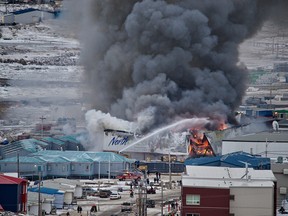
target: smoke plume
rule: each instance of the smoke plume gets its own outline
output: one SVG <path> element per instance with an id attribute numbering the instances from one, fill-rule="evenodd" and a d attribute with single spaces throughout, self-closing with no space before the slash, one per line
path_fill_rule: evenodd
<path id="1" fill-rule="evenodd" d="M 85 67 L 87 81 L 92 90 L 91 99 L 96 109 L 122 119 L 137 123 L 140 130 L 144 132 L 153 128 L 161 126 L 182 118 L 201 117 L 208 117 L 215 122 L 234 122 L 234 111 L 240 104 L 246 88 L 247 71 L 244 65 L 238 62 L 238 45 L 258 31 L 265 20 L 282 17 L 285 12 L 278 13 L 278 8 L 287 8 L 285 1 L 251 0 L 144 0 L 123 0 L 119 1 L 111 0 L 87 0 L 81 7 L 84 18 L 81 23 L 83 47 L 82 61 Z"/>

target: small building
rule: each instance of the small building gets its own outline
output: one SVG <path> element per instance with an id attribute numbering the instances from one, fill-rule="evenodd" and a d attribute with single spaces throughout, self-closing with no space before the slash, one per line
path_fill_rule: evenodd
<path id="1" fill-rule="evenodd" d="M 276 183 L 276 179 L 271 170 L 254 170 L 250 168 L 235 168 L 219 167 L 197 166 L 186 166 L 186 174 L 182 174 L 182 187 L 181 194 L 182 202 L 181 215 L 204 216 L 248 216 L 257 216 L 259 215 L 276 216 L 276 195 L 275 191 Z"/>
<path id="2" fill-rule="evenodd" d="M 63 151 L 43 150 L 24 156 L 7 158 L 7 159 L 0 160 L 0 172 L 15 172 L 19 171 L 20 175 L 29 179 L 38 179 L 40 175 L 43 179 L 50 178 L 73 178 L 82 178 L 86 179 L 95 178 L 115 178 L 121 171 L 130 169 L 133 167 L 135 160 L 126 158 L 118 154 L 110 152 L 95 152 L 73 151 Z"/>
<path id="3" fill-rule="evenodd" d="M 65 182 L 56 182 L 52 180 L 44 180 L 46 181 L 42 181 L 42 185 L 40 185 L 47 188 L 51 188 L 56 189 L 63 192 L 64 194 L 64 203 L 67 205 L 71 205 L 73 203 L 74 197 L 75 187 L 71 186 L 73 185 L 67 185 L 63 183 Z"/>
<path id="4" fill-rule="evenodd" d="M 37 192 L 30 192 L 32 191 L 28 192 L 28 214 L 31 215 L 38 215 L 39 205 L 39 193 Z M 53 205 L 55 198 L 53 195 L 49 194 L 43 194 L 43 192 L 40 196 L 40 202 L 42 211 L 44 211 L 46 215 L 47 214 L 51 214 L 52 208 L 53 210 Z"/>
<path id="5" fill-rule="evenodd" d="M 46 19 L 51 19 L 55 17 L 54 13 L 52 12 L 44 11 L 32 8 L 28 8 L 26 9 L 25 9 L 13 12 L 14 17 L 14 21 L 17 25 L 19 23 L 23 24 L 27 24 L 36 23 Z"/>
<path id="6" fill-rule="evenodd" d="M 30 24 L 39 22 L 47 19 L 51 19 L 55 18 L 56 13 L 49 11 L 45 11 L 37 9 L 31 8 L 26 8 L 26 9 L 15 11 L 11 13 L 2 15 L 1 23 L 5 25 L 14 24 Z"/>
<path id="7" fill-rule="evenodd" d="M 288 131 L 279 131 L 277 132 L 264 132 L 249 134 L 241 136 L 237 136 L 232 138 L 227 138 L 222 140 L 222 155 L 227 154 L 234 152 L 241 151 L 252 154 L 272 158 L 282 157 L 283 155 L 288 153 Z"/>
<path id="8" fill-rule="evenodd" d="M 52 205 L 53 206 L 54 206 L 58 209 L 63 209 L 64 205 L 64 192 L 57 189 L 44 187 L 41 186 L 39 191 L 39 187 L 37 186 L 29 188 L 28 189 L 28 193 L 33 192 L 39 193 L 40 190 L 40 197 L 44 194 L 48 195 L 52 195 L 54 199 L 53 198 Z"/>
<path id="9" fill-rule="evenodd" d="M 82 182 L 79 181 L 81 180 L 73 179 L 60 178 L 56 178 L 52 180 L 55 182 L 59 182 L 57 183 L 68 185 L 74 188 L 74 198 L 79 198 L 83 197 L 83 187 L 84 183 Z"/>
<path id="10" fill-rule="evenodd" d="M 9 211 L 17 213 L 26 213 L 27 211 L 26 207 L 27 205 L 27 180 L 19 178 L 17 178 L 0 174 L 0 203 L 2 207 L 5 211 Z"/>

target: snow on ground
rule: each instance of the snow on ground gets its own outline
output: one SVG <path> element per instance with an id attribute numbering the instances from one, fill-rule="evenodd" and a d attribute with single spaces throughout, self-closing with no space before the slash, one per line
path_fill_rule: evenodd
<path id="1" fill-rule="evenodd" d="M 4 118 L 9 119 L 17 119 L 28 124 L 32 124 L 35 120 L 39 121 L 39 117 L 45 116 L 48 122 L 56 119 L 60 117 L 72 117 L 79 118 L 83 116 L 81 111 L 83 99 L 82 88 L 82 82 L 83 68 L 79 65 L 80 43 L 72 36 L 68 34 L 63 34 L 57 20 L 53 20 L 38 24 L 9 26 L 2 26 L 0 30 L 2 36 L 0 39 L 0 78 L 5 84 L 0 85 L 0 104 L 10 103 L 15 105 L 6 110 L 5 115 L 0 115 L 0 119 Z M 66 113 L 62 111 L 67 109 Z"/>

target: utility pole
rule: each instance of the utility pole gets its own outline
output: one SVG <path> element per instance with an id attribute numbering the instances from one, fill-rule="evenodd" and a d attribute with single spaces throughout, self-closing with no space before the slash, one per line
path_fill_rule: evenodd
<path id="1" fill-rule="evenodd" d="M 141 192 L 140 185 L 138 182 L 138 215 L 141 216 L 142 216 L 142 196 Z"/>
<path id="2" fill-rule="evenodd" d="M 145 170 L 145 195 L 144 210 L 144 215 L 147 216 L 147 170 Z"/>
<path id="3" fill-rule="evenodd" d="M 41 201 L 41 191 L 40 193 L 41 185 L 41 168 L 42 167 L 38 166 L 39 177 L 38 188 L 38 216 L 42 216 Z"/>
<path id="4" fill-rule="evenodd" d="M 40 117 L 41 121 L 41 127 L 42 125 L 41 130 L 41 138 L 43 138 L 43 134 L 44 130 L 43 122 L 46 118 L 43 116 Z"/>
<path id="5" fill-rule="evenodd" d="M 169 149 L 169 189 L 172 189 L 171 182 L 171 158 L 170 147 Z"/>
<path id="6" fill-rule="evenodd" d="M 19 156 L 19 152 L 17 152 L 17 177 L 20 178 L 20 165 Z"/>
<path id="7" fill-rule="evenodd" d="M 163 204 L 164 206 L 163 199 L 163 182 L 161 179 L 161 216 L 163 216 Z"/>
<path id="8" fill-rule="evenodd" d="M 265 151 L 265 156 L 267 159 L 267 153 L 268 145 L 268 141 L 266 137 Z"/>

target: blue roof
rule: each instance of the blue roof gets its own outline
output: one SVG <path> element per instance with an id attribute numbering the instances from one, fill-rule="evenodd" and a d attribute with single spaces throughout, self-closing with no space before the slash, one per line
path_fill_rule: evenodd
<path id="1" fill-rule="evenodd" d="M 57 189 L 44 187 L 40 187 L 40 192 L 40 193 L 49 194 L 64 194 L 64 192 L 62 192 Z M 38 185 L 37 187 L 29 188 L 28 187 L 28 191 L 33 192 L 37 192 L 39 191 L 38 189 Z"/>
<path id="2" fill-rule="evenodd" d="M 132 163 L 136 161 L 132 159 L 129 159 L 118 154 L 111 152 L 96 152 L 76 151 L 68 151 L 46 150 L 44 151 L 38 151 L 37 153 L 33 153 L 28 156 L 36 156 L 42 159 L 43 160 L 51 161 L 58 160 L 64 160 L 72 162 L 92 162 L 96 161 L 105 162 L 111 161 L 109 162 L 120 162 L 118 163 L 127 162 Z"/>
<path id="3" fill-rule="evenodd" d="M 34 11 L 40 11 L 37 9 L 32 8 L 28 8 L 26 9 L 15 11 L 14 10 L 13 14 L 18 15 L 18 14 L 22 14 Z"/>
<path id="4" fill-rule="evenodd" d="M 58 139 L 57 139 L 50 137 L 45 137 L 41 139 L 41 141 L 49 143 L 51 143 L 59 145 L 65 145 L 65 142 Z"/>
<path id="5" fill-rule="evenodd" d="M 41 10 L 33 8 L 28 8 L 24 9 L 12 12 L 12 14 L 17 15 L 31 12 L 36 11 L 41 11 L 49 13 L 55 14 L 55 12 L 43 10 Z"/>
<path id="6" fill-rule="evenodd" d="M 217 166 L 238 167 L 245 167 L 247 163 L 248 167 L 250 167 L 256 169 L 270 169 L 270 158 L 266 158 L 253 155 L 243 152 L 236 152 L 228 154 L 221 156 L 211 157 L 193 158 L 189 158 L 185 160 L 184 165 L 188 165 L 205 166 L 203 165 L 212 166 Z"/>
<path id="7" fill-rule="evenodd" d="M 189 158 L 184 161 L 184 165 L 199 165 L 197 166 L 203 165 L 201 166 L 208 165 L 214 163 L 218 163 L 220 166 L 220 158 L 222 157 L 218 156 L 214 156 L 216 157 L 207 157 L 193 158 Z"/>
<path id="8" fill-rule="evenodd" d="M 40 158 L 25 156 L 20 156 L 19 158 L 19 162 L 22 163 L 31 163 L 36 164 L 45 163 L 45 161 Z M 10 158 L 2 159 L 1 162 L 14 162 L 16 163 L 18 159 L 16 158 L 18 157 L 12 157 Z"/>
<path id="9" fill-rule="evenodd" d="M 80 144 L 80 142 L 81 141 L 77 140 L 77 136 L 69 135 L 65 136 L 57 137 L 57 139 L 58 139 L 65 142 L 69 142 L 77 144 Z"/>

